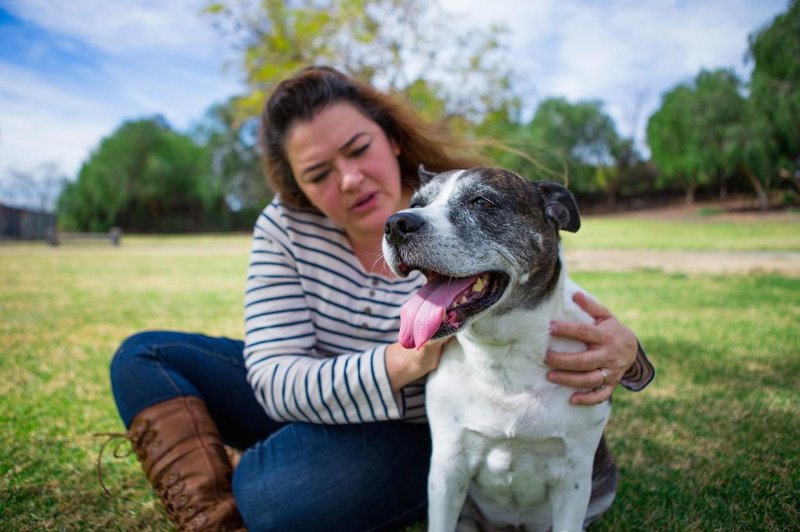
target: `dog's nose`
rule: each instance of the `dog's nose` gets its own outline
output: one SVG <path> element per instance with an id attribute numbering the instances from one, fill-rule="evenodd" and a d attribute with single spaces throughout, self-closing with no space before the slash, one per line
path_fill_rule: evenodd
<path id="1" fill-rule="evenodd" d="M 424 220 L 419 216 L 415 214 L 406 212 L 401 212 L 392 215 L 388 218 L 385 227 L 385 234 L 390 238 L 396 241 L 400 241 L 409 235 L 418 231 L 424 224 Z"/>

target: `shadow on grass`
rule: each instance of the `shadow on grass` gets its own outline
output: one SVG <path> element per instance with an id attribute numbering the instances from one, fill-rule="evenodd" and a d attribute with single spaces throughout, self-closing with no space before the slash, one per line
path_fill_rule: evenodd
<path id="1" fill-rule="evenodd" d="M 800 491 L 800 460 L 797 453 L 797 443 L 800 439 L 800 422 L 795 388 L 800 374 L 800 361 L 795 357 L 776 357 L 751 363 L 731 360 L 723 356 L 703 356 L 701 363 L 690 353 L 709 353 L 709 347 L 688 342 L 660 340 L 652 343 L 663 356 L 652 392 L 633 397 L 623 392 L 615 394 L 615 407 L 609 437 L 621 470 L 621 485 L 617 500 L 607 515 L 591 530 L 699 530 L 722 529 L 753 530 L 791 530 L 800 522 L 797 495 Z"/>
<path id="2" fill-rule="evenodd" d="M 144 478 L 140 471 L 123 475 L 109 475 L 107 482 L 111 488 L 111 496 L 106 496 L 99 485 L 93 471 L 82 470 L 68 475 L 54 474 L 46 481 L 37 483 L 29 479 L 22 483 L 0 491 L 0 530 L 16 531 L 67 530 L 73 531 L 144 530 L 172 530 L 157 500 L 149 493 L 149 487 L 142 485 L 136 477 Z"/>

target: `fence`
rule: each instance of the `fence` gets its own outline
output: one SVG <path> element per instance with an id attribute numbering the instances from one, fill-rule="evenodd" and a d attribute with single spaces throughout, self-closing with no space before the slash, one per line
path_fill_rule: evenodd
<path id="1" fill-rule="evenodd" d="M 105 233 L 93 233 L 59 232 L 57 228 L 57 219 L 56 214 L 0 204 L 0 242 L 9 241 L 19 241 L 42 240 L 53 246 L 57 246 L 63 243 L 92 241 L 99 242 L 106 241 L 115 246 L 121 245 L 122 229 L 115 227 Z"/>
<path id="2" fill-rule="evenodd" d="M 57 246 L 74 242 L 81 243 L 95 242 L 100 243 L 108 242 L 113 246 L 120 246 L 123 232 L 120 228 L 114 227 L 106 233 L 90 233 L 62 232 L 54 231 L 48 237 L 48 243 L 52 246 Z"/>

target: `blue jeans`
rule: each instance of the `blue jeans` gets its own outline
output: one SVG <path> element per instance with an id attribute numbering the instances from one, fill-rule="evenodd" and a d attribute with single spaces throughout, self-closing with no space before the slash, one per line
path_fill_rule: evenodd
<path id="1" fill-rule="evenodd" d="M 111 363 L 111 382 L 115 400 L 125 426 L 129 427 L 136 414 L 149 406 L 175 397 L 190 395 L 203 399 L 225 442 L 234 447 L 246 450 L 234 472 L 233 483 L 234 498 L 249 530 L 334 531 L 394 530 L 424 519 L 427 510 L 426 484 L 431 448 L 428 426 L 398 422 L 384 422 L 332 426 L 303 423 L 279 423 L 268 418 L 247 382 L 241 341 L 186 333 L 153 331 L 133 335 L 122 344 Z"/>

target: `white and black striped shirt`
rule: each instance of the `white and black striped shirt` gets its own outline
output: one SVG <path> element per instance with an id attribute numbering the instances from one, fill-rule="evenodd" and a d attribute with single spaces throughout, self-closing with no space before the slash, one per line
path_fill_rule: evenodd
<path id="1" fill-rule="evenodd" d="M 280 203 L 278 196 L 261 214 L 255 226 L 245 301 L 245 362 L 250 383 L 269 416 L 276 420 L 335 424 L 397 419 L 424 421 L 424 381 L 415 382 L 396 393 L 392 392 L 385 366 L 385 346 L 398 338 L 400 307 L 425 281 L 417 271 L 405 279 L 389 278 L 366 272 L 353 252 L 344 232 L 321 214 L 293 209 Z"/>

